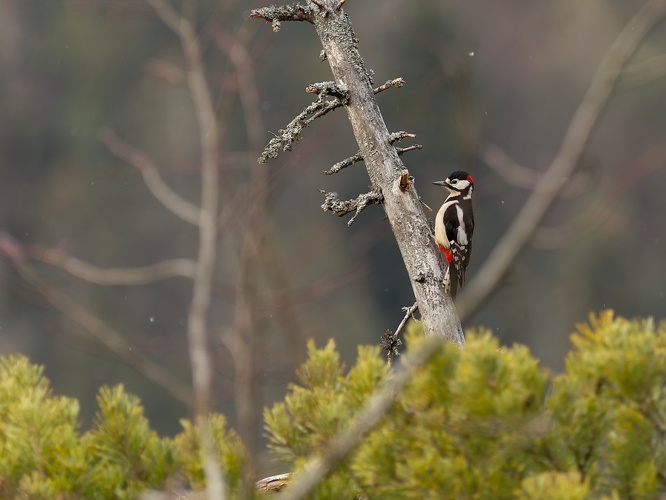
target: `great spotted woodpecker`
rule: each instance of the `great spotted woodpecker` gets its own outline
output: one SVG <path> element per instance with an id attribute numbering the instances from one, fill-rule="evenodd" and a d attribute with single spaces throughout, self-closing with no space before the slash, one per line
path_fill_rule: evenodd
<path id="1" fill-rule="evenodd" d="M 445 187 L 449 190 L 449 195 L 437 213 L 435 224 L 435 239 L 439 249 L 445 255 L 448 265 L 445 280 L 445 285 L 451 297 L 455 297 L 458 285 L 463 286 L 465 281 L 465 272 L 470 260 L 474 227 L 474 219 L 472 203 L 472 194 L 474 186 L 474 181 L 471 175 L 464 171 L 453 171 L 446 180 L 433 182 L 433 184 Z"/>

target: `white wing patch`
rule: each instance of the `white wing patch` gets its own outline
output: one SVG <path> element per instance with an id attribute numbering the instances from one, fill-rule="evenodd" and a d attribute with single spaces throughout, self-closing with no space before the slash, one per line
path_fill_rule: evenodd
<path id="1" fill-rule="evenodd" d="M 457 231 L 457 243 L 462 246 L 466 246 L 468 243 L 468 238 L 466 233 L 464 224 L 463 219 L 463 211 L 460 205 L 456 204 L 456 211 L 458 218 L 459 225 Z"/>

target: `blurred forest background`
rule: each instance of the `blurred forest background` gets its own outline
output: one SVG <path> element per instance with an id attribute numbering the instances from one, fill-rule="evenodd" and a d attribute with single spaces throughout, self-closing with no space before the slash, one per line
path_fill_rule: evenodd
<path id="1" fill-rule="evenodd" d="M 152 424 L 163 433 L 173 433 L 189 409 L 170 384 L 155 383 L 136 365 L 155 363 L 181 384 L 189 385 L 190 373 L 186 329 L 193 284 L 182 275 L 138 286 L 92 284 L 62 269 L 70 255 L 100 268 L 144 266 L 171 258 L 196 258 L 198 243 L 197 229 L 166 210 L 147 189 L 139 170 L 130 164 L 138 156 L 151 159 L 170 188 L 195 205 L 199 203 L 201 154 L 197 125 L 186 80 L 180 41 L 142 0 L 35 1 L 7 0 L 0 3 L 0 228 L 24 247 L 41 282 L 28 284 L 5 257 L 0 274 L 0 353 L 22 352 L 45 366 L 56 392 L 81 399 L 84 426 L 93 418 L 99 385 L 122 383 L 142 399 Z M 321 210 L 320 188 L 337 192 L 346 199 L 365 191 L 369 181 L 361 163 L 331 177 L 321 172 L 358 151 L 343 109 L 316 121 L 293 150 L 262 166 L 255 162 L 265 144 L 313 99 L 304 87 L 331 78 L 328 65 L 319 61 L 320 43 L 308 23 L 285 23 L 277 34 L 265 22 L 248 19 L 249 11 L 269 2 L 199 0 L 183 3 L 187 17 L 195 19 L 220 128 L 220 234 L 210 322 L 210 350 L 214 367 L 214 407 L 227 415 L 257 456 L 263 455 L 261 408 L 282 397 L 297 365 L 304 360 L 307 337 L 320 344 L 333 336 L 347 361 L 353 361 L 358 344 L 377 343 L 385 328 L 395 329 L 414 297 L 382 208 L 368 208 L 351 227 Z M 423 200 L 436 210 L 446 194 L 431 183 L 462 167 L 475 177 L 475 248 L 467 278 L 471 278 L 520 209 L 538 175 L 555 156 L 571 118 L 608 46 L 643 2 L 624 0 L 495 1 L 387 0 L 380 2 L 348 0 L 344 7 L 351 17 L 365 62 L 375 75 L 375 85 L 402 76 L 408 84 L 376 96 L 390 130 L 412 132 L 423 149 L 403 156 Z M 620 316 L 666 316 L 666 25 L 652 31 L 625 72 L 566 191 L 497 291 L 464 325 L 487 325 L 504 344 L 526 343 L 545 365 L 560 370 L 574 323 L 585 319 L 588 311 L 612 307 Z M 46 289 L 64 294 L 125 339 L 121 349 L 111 350 L 49 299 Z"/>

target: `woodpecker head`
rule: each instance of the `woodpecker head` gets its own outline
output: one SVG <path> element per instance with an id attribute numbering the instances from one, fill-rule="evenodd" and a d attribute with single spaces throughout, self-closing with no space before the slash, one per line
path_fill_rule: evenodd
<path id="1" fill-rule="evenodd" d="M 446 180 L 433 182 L 434 185 L 446 187 L 452 195 L 467 194 L 471 194 L 473 189 L 474 181 L 471 175 L 464 171 L 453 171 Z"/>

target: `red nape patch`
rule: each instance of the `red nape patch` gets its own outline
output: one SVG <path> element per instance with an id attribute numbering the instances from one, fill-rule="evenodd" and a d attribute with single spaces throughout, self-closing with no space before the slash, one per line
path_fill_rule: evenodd
<path id="1" fill-rule="evenodd" d="M 467 179 L 470 183 L 474 183 L 474 181 L 471 175 L 470 176 L 469 174 Z"/>
<path id="2" fill-rule="evenodd" d="M 452 254 L 451 250 L 443 245 L 438 243 L 438 247 L 440 251 L 444 254 L 448 264 L 450 264 L 452 260 Z"/>

